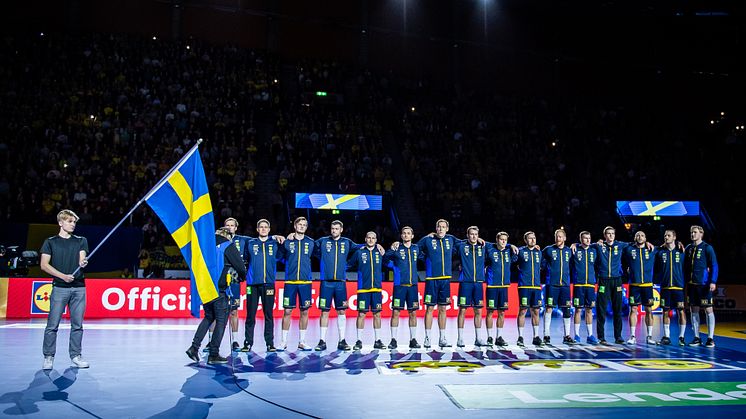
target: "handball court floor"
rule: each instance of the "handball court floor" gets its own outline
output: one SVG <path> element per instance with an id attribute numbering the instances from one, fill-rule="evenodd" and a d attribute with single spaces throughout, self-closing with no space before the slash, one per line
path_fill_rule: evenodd
<path id="1" fill-rule="evenodd" d="M 718 323 L 715 348 L 679 346 L 675 343 L 678 333 L 674 318 L 670 327 L 675 346 L 650 346 L 641 342 L 645 333 L 638 327 L 638 345 L 582 346 L 560 345 L 538 349 L 529 344 L 523 349 L 516 346 L 515 319 L 505 319 L 509 347 L 479 350 L 468 344 L 465 349 L 421 350 L 411 352 L 407 349 L 408 331 L 403 321 L 399 328 L 399 350 L 373 350 L 372 323 L 367 319 L 363 351 L 340 352 L 333 349 L 321 352 L 297 352 L 297 320 L 292 325 L 288 351 L 267 354 L 263 343 L 261 321 L 257 325 L 254 352 L 231 354 L 228 365 L 210 366 L 204 360 L 195 364 L 184 355 L 199 320 L 90 320 L 86 322 L 82 351 L 92 367 L 80 370 L 70 366 L 67 348 L 70 324 L 61 324 L 54 370 L 41 371 L 44 321 L 0 321 L 0 415 L 7 417 L 61 418 L 324 417 L 495 417 L 506 414 L 517 418 L 553 414 L 627 418 L 642 414 L 700 418 L 732 414 L 742 415 L 746 408 L 746 323 Z M 561 342 L 562 320 L 553 318 L 553 342 Z M 318 341 L 318 324 L 311 318 L 307 342 Z M 456 319 L 449 319 L 447 332 L 451 344 L 456 342 Z M 355 324 L 350 315 L 347 326 L 347 343 L 354 344 Z M 328 341 L 336 341 L 335 319 L 330 320 Z M 474 332 L 467 318 L 466 343 L 473 343 Z M 387 344 L 391 334 L 384 318 L 382 335 Z M 660 315 L 655 316 L 655 339 L 660 338 Z M 220 353 L 230 354 L 228 332 Z M 421 344 L 424 333 L 421 319 L 417 337 Z M 280 323 L 277 319 L 275 335 L 279 336 Z M 692 331 L 687 331 L 686 342 L 692 340 Z M 524 334 L 530 343 L 530 326 Z M 613 335 L 608 322 L 607 337 Z M 580 329 L 585 342 L 585 326 Z M 625 318 L 625 339 L 628 334 Z"/>

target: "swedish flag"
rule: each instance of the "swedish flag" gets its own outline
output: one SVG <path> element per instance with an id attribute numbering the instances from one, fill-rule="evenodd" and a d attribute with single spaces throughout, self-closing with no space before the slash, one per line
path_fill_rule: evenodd
<path id="1" fill-rule="evenodd" d="M 191 271 L 191 314 L 198 318 L 202 301 L 206 303 L 218 298 L 217 280 L 220 274 L 217 270 L 215 231 L 213 212 L 205 175 L 199 152 L 196 144 L 182 159 L 153 189 L 146 197 L 146 201 L 162 221 L 180 249 Z"/>

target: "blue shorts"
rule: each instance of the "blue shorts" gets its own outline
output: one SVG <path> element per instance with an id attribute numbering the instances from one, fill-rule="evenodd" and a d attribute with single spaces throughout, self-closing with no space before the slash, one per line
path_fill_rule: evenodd
<path id="1" fill-rule="evenodd" d="M 481 308 L 484 304 L 484 289 L 483 282 L 460 282 L 458 292 L 459 299 L 458 304 L 459 307 L 468 307 Z"/>
<path id="2" fill-rule="evenodd" d="M 518 288 L 520 304 L 520 308 L 538 308 L 542 307 L 543 303 L 542 298 L 542 289 L 526 288 L 522 288 Z"/>
<path id="3" fill-rule="evenodd" d="M 382 294 L 379 290 L 374 292 L 358 292 L 357 297 L 357 310 L 362 313 L 371 312 L 376 313 L 382 311 Z"/>
<path id="4" fill-rule="evenodd" d="M 571 307 L 572 303 L 570 292 L 570 286 L 561 286 L 547 285 L 545 288 L 545 299 L 546 307 L 550 308 L 559 307 L 564 308 Z"/>
<path id="5" fill-rule="evenodd" d="M 579 308 L 594 308 L 596 304 L 596 293 L 595 286 L 577 286 L 577 285 L 573 287 L 573 303 L 574 307 Z"/>
<path id="6" fill-rule="evenodd" d="M 508 293 L 509 287 L 492 287 L 488 286 L 486 292 L 487 310 L 508 310 Z"/>
<path id="7" fill-rule="evenodd" d="M 436 280 L 427 280 L 425 284 L 425 304 L 429 306 L 440 305 L 450 305 L 450 279 L 438 279 Z"/>
<path id="8" fill-rule="evenodd" d="M 321 311 L 327 311 L 331 310 L 333 300 L 335 310 L 343 310 L 348 308 L 346 285 L 344 281 L 327 281 L 321 281 L 319 301 L 319 307 Z"/>
<path id="9" fill-rule="evenodd" d="M 679 309 L 684 309 L 684 291 L 680 289 L 661 289 L 661 306 L 664 310 L 668 310 L 672 308 Z"/>
<path id="10" fill-rule="evenodd" d="M 399 285 L 395 285 L 393 289 L 393 296 L 392 309 L 397 310 L 405 309 L 405 304 L 408 311 L 414 311 L 419 309 L 419 301 L 418 288 L 416 284 L 409 286 Z"/>
<path id="11" fill-rule="evenodd" d="M 305 310 L 311 307 L 311 297 L 312 291 L 310 283 L 306 284 L 290 284 L 286 283 L 284 289 L 283 304 L 283 308 L 288 309 L 296 308 L 296 302 L 301 310 Z"/>
<path id="12" fill-rule="evenodd" d="M 232 282 L 229 286 L 229 288 L 231 295 L 228 296 L 229 301 L 229 305 L 230 311 L 236 310 L 240 307 L 241 289 L 239 282 Z"/>
<path id="13" fill-rule="evenodd" d="M 713 299 L 709 284 L 702 285 L 688 284 L 688 302 L 689 306 L 710 307 L 713 305 Z"/>
<path id="14" fill-rule="evenodd" d="M 638 306 L 642 305 L 646 306 L 650 306 L 654 305 L 653 286 L 648 287 L 636 286 L 630 284 L 629 289 L 629 306 Z"/>

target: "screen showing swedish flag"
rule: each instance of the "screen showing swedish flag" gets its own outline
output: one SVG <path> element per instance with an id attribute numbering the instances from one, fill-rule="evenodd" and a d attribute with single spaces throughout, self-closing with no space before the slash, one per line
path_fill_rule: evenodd
<path id="1" fill-rule="evenodd" d="M 337 194 L 301 193 L 296 193 L 295 204 L 295 208 L 318 209 L 343 210 L 382 210 L 382 196 L 378 195 Z"/>
<path id="2" fill-rule="evenodd" d="M 617 210 L 620 215 L 625 216 L 700 216 L 700 205 L 699 201 L 617 201 Z"/>

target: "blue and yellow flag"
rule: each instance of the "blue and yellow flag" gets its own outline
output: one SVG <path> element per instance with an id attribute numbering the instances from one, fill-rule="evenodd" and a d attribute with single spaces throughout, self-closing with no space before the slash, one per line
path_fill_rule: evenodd
<path id="1" fill-rule="evenodd" d="M 173 238 L 190 268 L 191 276 L 191 312 L 194 317 L 199 317 L 201 302 L 210 302 L 218 297 L 217 280 L 220 274 L 217 270 L 216 255 L 215 226 L 212 208 L 204 170 L 196 144 L 173 169 L 153 189 L 144 199 L 159 217 Z"/>

